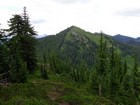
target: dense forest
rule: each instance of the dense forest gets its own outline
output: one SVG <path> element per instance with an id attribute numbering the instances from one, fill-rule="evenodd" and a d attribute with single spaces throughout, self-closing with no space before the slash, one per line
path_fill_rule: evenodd
<path id="1" fill-rule="evenodd" d="M 140 83 L 139 60 L 139 47 L 131 44 L 123 43 L 120 41 L 115 39 L 110 36 L 103 33 L 94 33 L 87 32 L 79 28 L 74 26 L 70 27 L 63 31 L 55 35 L 48 36 L 43 38 L 36 38 L 37 33 L 34 29 L 30 23 L 29 17 L 27 13 L 26 7 L 24 7 L 22 15 L 16 14 L 9 19 L 8 23 L 9 29 L 0 29 L 0 104 L 5 105 L 140 105 Z"/>

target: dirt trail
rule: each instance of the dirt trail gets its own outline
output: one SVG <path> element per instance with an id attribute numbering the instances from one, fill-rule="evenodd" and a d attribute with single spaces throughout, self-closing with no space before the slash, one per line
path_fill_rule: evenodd
<path id="1" fill-rule="evenodd" d="M 60 86 L 56 87 L 50 91 L 48 93 L 48 97 L 53 101 L 57 101 L 60 97 L 64 95 L 64 93 L 62 87 L 59 85 Z M 62 102 L 57 103 L 60 105 L 71 105 L 69 103 L 61 101 Z"/>
<path id="2" fill-rule="evenodd" d="M 54 101 L 58 99 L 61 95 L 57 92 L 48 92 L 48 96 L 50 99 Z"/>

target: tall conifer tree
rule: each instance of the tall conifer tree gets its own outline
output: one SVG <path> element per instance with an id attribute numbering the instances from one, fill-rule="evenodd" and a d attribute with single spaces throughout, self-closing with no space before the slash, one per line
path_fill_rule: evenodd
<path id="1" fill-rule="evenodd" d="M 133 73 L 133 77 L 132 75 L 133 79 L 133 90 L 134 94 L 136 97 L 137 99 L 140 92 L 140 72 L 138 70 L 138 64 L 137 55 L 135 55 L 134 59 L 135 65 L 134 63 Z"/>
<path id="2" fill-rule="evenodd" d="M 101 31 L 100 45 L 98 50 L 97 65 L 97 70 L 96 68 L 97 72 L 96 72 L 98 76 L 98 82 L 99 80 L 98 84 L 99 82 L 98 86 L 99 96 L 102 96 L 102 94 L 105 89 L 105 81 L 107 69 L 107 62 L 108 64 L 107 55 L 107 45 L 106 41 L 103 40 L 103 34 Z"/>
<path id="3" fill-rule="evenodd" d="M 30 72 L 28 73 L 33 73 L 35 69 L 36 65 L 36 49 L 35 51 L 36 42 L 35 37 L 34 39 L 33 35 L 36 35 L 36 31 L 35 33 L 33 26 L 32 28 L 30 24 L 29 18 L 26 12 L 26 7 L 24 7 L 24 12 L 22 16 L 20 15 L 13 15 L 13 19 L 12 17 L 9 22 L 9 28 L 10 26 L 9 31 L 10 33 L 9 34 L 15 37 L 18 37 L 19 40 L 17 40 L 20 47 L 20 51 L 22 60 L 25 62 L 26 62 L 28 71 Z"/>

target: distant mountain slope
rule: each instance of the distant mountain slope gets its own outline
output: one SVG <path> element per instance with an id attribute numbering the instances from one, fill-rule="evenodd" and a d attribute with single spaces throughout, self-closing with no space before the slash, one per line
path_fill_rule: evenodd
<path id="1" fill-rule="evenodd" d="M 138 42 L 140 42 L 140 37 L 139 37 L 135 40 Z"/>
<path id="2" fill-rule="evenodd" d="M 135 40 L 135 39 L 130 37 L 118 34 L 119 35 L 115 35 L 113 38 L 118 41 L 125 43 L 129 42 L 130 41 Z"/>
<path id="3" fill-rule="evenodd" d="M 94 62 L 95 62 L 95 58 L 97 55 L 97 48 L 99 47 L 100 39 L 100 34 L 98 33 L 93 33 L 95 34 L 88 32 L 84 31 L 84 30 L 79 28 L 75 26 L 72 26 L 68 28 L 55 35 L 51 35 L 43 38 L 38 39 L 38 43 L 37 50 L 38 59 L 42 60 L 42 54 L 45 52 L 48 56 L 54 53 L 58 54 L 64 60 L 71 60 L 72 63 L 77 64 L 83 62 L 89 66 L 93 66 Z M 104 35 L 104 40 L 106 40 L 108 44 L 108 48 L 109 47 L 111 46 L 111 42 L 114 41 L 114 46 L 115 44 L 116 49 L 122 53 L 122 55 L 126 55 L 124 56 L 131 54 L 132 52 L 130 47 L 118 41 L 115 41 L 112 37 L 105 34 Z"/>
<path id="4" fill-rule="evenodd" d="M 73 26 L 66 29 L 67 30 L 62 31 L 54 36 L 48 36 L 44 38 L 39 39 L 39 43 L 37 48 L 39 52 L 38 55 L 40 59 L 42 51 L 46 51 L 46 53 L 50 53 L 54 52 L 58 54 L 63 58 L 61 59 L 71 59 L 73 63 L 75 63 L 76 64 L 81 62 L 81 59 L 86 61 L 89 65 L 92 65 L 94 63 L 95 53 L 97 48 L 98 40 L 101 38 L 98 36 L 96 36 L 90 33 L 86 32 L 78 27 Z"/>
<path id="5" fill-rule="evenodd" d="M 128 44 L 134 46 L 132 45 L 136 46 L 135 45 L 137 46 L 138 45 L 139 47 L 140 43 L 140 37 L 136 38 L 134 38 L 122 35 L 118 34 L 118 35 L 113 36 L 114 39 L 120 42 Z"/>
<path id="6" fill-rule="evenodd" d="M 140 37 L 137 38 L 131 38 L 131 37 L 123 36 L 123 35 L 117 35 L 113 37 L 113 39 L 124 44 L 130 47 L 129 48 L 131 49 L 131 52 L 133 52 L 136 53 L 140 62 L 140 54 L 139 53 L 140 52 Z M 130 50 L 129 51 L 130 51 Z"/>

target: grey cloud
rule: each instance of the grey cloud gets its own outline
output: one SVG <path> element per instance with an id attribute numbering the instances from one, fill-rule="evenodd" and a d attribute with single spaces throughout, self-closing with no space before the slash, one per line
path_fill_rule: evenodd
<path id="1" fill-rule="evenodd" d="M 40 24 L 46 22 L 46 20 L 44 19 L 35 19 L 37 20 L 33 20 L 32 23 L 36 24 Z"/>
<path id="2" fill-rule="evenodd" d="M 71 4 L 79 2 L 80 3 L 85 3 L 91 0 L 52 0 L 59 3 L 67 4 Z"/>
<path id="3" fill-rule="evenodd" d="M 117 13 L 118 14 L 122 16 L 129 17 L 140 17 L 140 8 L 138 9 L 134 9 L 122 11 Z"/>

